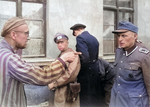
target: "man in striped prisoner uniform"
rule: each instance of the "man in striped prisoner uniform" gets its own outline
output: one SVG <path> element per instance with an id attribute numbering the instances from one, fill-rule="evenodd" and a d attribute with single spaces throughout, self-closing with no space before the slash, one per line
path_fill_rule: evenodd
<path id="1" fill-rule="evenodd" d="M 75 56 L 73 52 L 68 53 L 59 58 L 43 69 L 39 67 L 32 64 L 30 64 L 21 59 L 19 55 L 17 54 L 19 50 L 20 49 L 24 49 L 26 46 L 27 38 L 29 34 L 29 30 L 24 18 L 15 17 L 10 19 L 5 23 L 1 33 L 1 36 L 5 38 L 1 41 L 0 48 L 0 107 L 26 107 L 26 101 L 24 91 L 23 83 L 38 85 L 46 85 L 50 83 L 60 77 L 60 75 L 64 73 L 64 72 L 67 67 L 65 63 L 66 62 L 71 62 L 74 60 Z"/>

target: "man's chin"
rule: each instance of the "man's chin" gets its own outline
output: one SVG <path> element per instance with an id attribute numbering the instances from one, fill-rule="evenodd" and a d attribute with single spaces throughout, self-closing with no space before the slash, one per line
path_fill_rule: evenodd
<path id="1" fill-rule="evenodd" d="M 61 51 L 63 51 L 63 49 L 58 49 Z"/>
<path id="2" fill-rule="evenodd" d="M 25 49 L 27 47 L 25 46 L 21 46 L 17 47 L 17 49 Z"/>
<path id="3" fill-rule="evenodd" d="M 120 45 L 121 48 L 126 48 L 122 45 Z"/>
<path id="4" fill-rule="evenodd" d="M 20 49 L 25 49 L 27 47 L 23 47 Z"/>

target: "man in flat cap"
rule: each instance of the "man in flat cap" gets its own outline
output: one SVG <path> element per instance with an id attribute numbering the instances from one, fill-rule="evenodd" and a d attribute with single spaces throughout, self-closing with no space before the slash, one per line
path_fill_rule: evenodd
<path id="1" fill-rule="evenodd" d="M 20 49 L 24 49 L 26 46 L 27 40 L 28 42 L 27 38 L 29 35 L 29 30 L 27 25 L 25 21 L 25 19 L 18 17 L 14 17 L 5 22 L 1 34 L 2 37 L 4 37 L 0 44 L 0 107 L 26 107 L 26 100 L 24 92 L 24 83 L 28 84 L 41 85 L 46 85 L 57 79 L 64 73 L 68 66 L 64 63 L 66 62 L 71 62 L 75 59 L 76 55 L 75 56 L 73 52 L 69 52 L 63 55 L 43 69 L 39 67 L 32 64 L 30 64 L 21 59 L 17 52 Z"/>
<path id="2" fill-rule="evenodd" d="M 106 104 L 104 100 L 105 100 L 103 96 L 104 96 L 103 85 L 101 80 L 100 79 L 99 75 L 98 58 L 99 48 L 99 44 L 98 40 L 87 31 L 85 31 L 86 26 L 82 24 L 75 24 L 69 29 L 73 30 L 73 34 L 76 38 L 77 43 L 76 46 L 76 51 L 78 52 L 82 52 L 82 55 L 78 55 L 80 56 L 81 65 L 81 69 L 78 76 L 78 81 L 81 85 L 80 100 L 80 106 L 83 107 L 95 107 L 99 106 L 106 107 Z"/>
<path id="3" fill-rule="evenodd" d="M 142 46 L 136 43 L 137 41 L 138 27 L 137 27 L 133 24 L 131 22 L 125 21 L 120 21 L 119 24 L 118 29 L 112 32 L 112 33 L 116 34 L 116 35 L 118 39 L 119 47 L 116 51 L 116 53 L 114 65 L 114 70 L 116 74 L 116 76 L 113 87 L 111 91 L 111 98 L 110 107 L 149 107 L 150 86 L 150 54 L 149 50 Z"/>
<path id="4" fill-rule="evenodd" d="M 54 107 L 78 107 L 80 106 L 79 101 L 79 97 L 78 93 L 75 99 L 71 101 L 67 100 L 67 97 L 69 90 L 70 92 L 69 83 L 74 82 L 75 82 L 75 80 L 79 72 L 80 68 L 80 61 L 79 56 L 76 56 L 76 57 L 73 62 L 69 63 L 67 63 L 68 68 L 65 70 L 64 74 L 61 75 L 60 78 L 59 78 L 51 83 L 51 84 L 48 85 L 51 90 L 55 90 Z M 59 56 L 57 57 L 60 57 L 64 54 L 70 52 L 75 52 L 70 48 L 68 46 L 68 38 L 65 34 L 59 33 L 57 33 L 54 38 L 54 42 L 56 43 L 58 48 L 61 52 Z"/>

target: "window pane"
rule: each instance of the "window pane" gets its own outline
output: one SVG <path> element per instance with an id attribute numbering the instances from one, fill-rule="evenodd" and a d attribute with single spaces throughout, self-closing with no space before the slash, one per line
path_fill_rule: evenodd
<path id="1" fill-rule="evenodd" d="M 32 19 L 42 19 L 43 17 L 43 4 L 33 3 L 24 3 L 23 1 L 22 6 L 22 13 L 23 17 L 24 17 Z"/>
<path id="2" fill-rule="evenodd" d="M 114 15 L 114 11 L 110 11 L 104 10 L 103 13 L 104 17 L 103 15 L 103 44 L 104 54 L 113 54 L 114 52 L 114 34 L 113 36 L 112 32 L 114 29 L 114 22 L 115 16 Z"/>
<path id="3" fill-rule="evenodd" d="M 103 1 L 104 3 L 103 4 L 105 5 L 109 5 L 116 6 L 116 0 L 105 0 Z"/>
<path id="4" fill-rule="evenodd" d="M 119 3 L 119 7 L 127 7 L 132 8 L 133 7 L 133 3 L 132 0 L 119 0 L 118 5 Z"/>
<path id="5" fill-rule="evenodd" d="M 119 12 L 119 21 L 122 21 L 123 20 L 132 22 L 133 18 L 133 13 L 121 12 Z"/>
<path id="6" fill-rule="evenodd" d="M 44 56 L 45 54 L 45 50 L 44 52 L 45 47 L 44 38 L 45 38 L 44 31 L 44 27 L 43 10 L 43 4 L 35 3 L 29 3 L 23 2 L 22 5 L 22 16 L 28 19 L 25 21 L 27 22 L 29 29 L 29 36 L 30 40 L 28 42 L 27 48 L 23 50 L 23 55 L 27 55 L 27 57 L 38 56 Z"/>
<path id="7" fill-rule="evenodd" d="M 16 3 L 14 2 L 4 1 L 0 1 L 0 15 L 1 13 L 0 17 L 2 15 L 4 15 L 8 17 L 12 17 L 16 16 Z"/>
<path id="8" fill-rule="evenodd" d="M 106 39 L 110 38 L 108 39 L 113 39 L 113 34 L 111 33 L 114 29 L 114 18 L 115 20 L 114 16 L 114 12 L 112 11 L 108 11 L 104 10 L 103 15 L 104 19 L 103 17 L 104 21 L 103 19 L 103 26 L 104 24 L 103 28 L 104 26 L 103 31 L 103 38 L 108 38 Z"/>
<path id="9" fill-rule="evenodd" d="M 28 39 L 27 46 L 23 51 L 23 55 L 34 56 L 38 56 L 43 55 L 44 56 L 43 52 L 44 54 L 44 47 L 43 49 L 44 45 L 44 41 L 41 39 L 30 39 L 29 41 Z"/>
<path id="10" fill-rule="evenodd" d="M 9 18 L 17 16 L 16 15 L 16 3 L 15 2 L 1 1 L 0 2 L 0 32 L 2 29 L 4 24 Z M 0 37 L 0 41 L 2 39 L 1 35 Z"/>
<path id="11" fill-rule="evenodd" d="M 43 26 L 44 28 L 43 24 L 44 26 L 44 22 L 39 20 L 40 21 L 32 21 L 28 20 L 25 22 L 27 22 L 29 30 L 29 37 L 34 38 L 39 38 L 43 39 L 44 37 Z"/>

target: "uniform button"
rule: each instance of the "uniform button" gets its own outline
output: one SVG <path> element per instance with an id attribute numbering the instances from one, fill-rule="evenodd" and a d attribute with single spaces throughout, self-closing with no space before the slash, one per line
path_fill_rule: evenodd
<path id="1" fill-rule="evenodd" d="M 96 62 L 96 60 L 93 60 L 93 62 Z"/>
<path id="2" fill-rule="evenodd" d="M 118 93 L 120 93 L 119 90 Z"/>
<path id="3" fill-rule="evenodd" d="M 142 95 L 139 95 L 139 97 L 142 97 Z"/>
<path id="4" fill-rule="evenodd" d="M 117 85 L 120 86 L 120 84 Z"/>
<path id="5" fill-rule="evenodd" d="M 121 70 L 121 68 L 118 69 Z"/>
<path id="6" fill-rule="evenodd" d="M 120 78 L 120 76 L 117 77 Z"/>
<path id="7" fill-rule="evenodd" d="M 123 63 L 123 61 L 120 62 Z"/>
<path id="8" fill-rule="evenodd" d="M 90 67 L 89 69 L 91 69 Z"/>
<path id="9" fill-rule="evenodd" d="M 131 74 L 127 75 L 131 78 L 133 78 L 133 74 Z"/>
<path id="10" fill-rule="evenodd" d="M 91 74 L 90 76 L 92 76 Z"/>
<path id="11" fill-rule="evenodd" d="M 125 53 L 122 54 L 125 55 Z"/>

